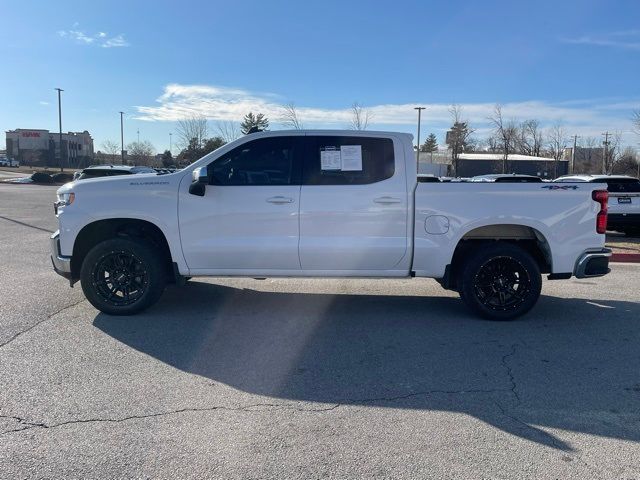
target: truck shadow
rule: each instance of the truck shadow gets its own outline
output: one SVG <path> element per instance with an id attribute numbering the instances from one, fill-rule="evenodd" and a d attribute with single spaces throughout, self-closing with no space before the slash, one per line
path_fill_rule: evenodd
<path id="1" fill-rule="evenodd" d="M 534 311 L 519 321 L 506 323 L 479 321 L 469 314 L 458 298 L 342 294 L 274 293 L 195 282 L 183 289 L 169 288 L 160 304 L 136 317 L 111 317 L 100 313 L 93 322 L 96 327 L 125 344 L 177 368 L 250 393 L 287 400 L 318 403 L 321 408 L 337 404 L 464 413 L 517 436 L 558 449 L 571 450 L 572 446 L 547 430 L 558 429 L 640 442 L 640 303 L 542 297 Z"/>

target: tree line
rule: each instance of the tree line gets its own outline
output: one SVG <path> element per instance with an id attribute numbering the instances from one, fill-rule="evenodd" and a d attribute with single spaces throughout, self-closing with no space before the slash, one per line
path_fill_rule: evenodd
<path id="1" fill-rule="evenodd" d="M 486 118 L 491 127 L 491 134 L 483 140 L 474 136 L 475 130 L 465 118 L 462 106 L 452 104 L 449 109 L 451 124 L 445 139 L 454 175 L 458 170 L 459 157 L 461 153 L 488 152 L 502 155 L 502 172 L 510 172 L 509 155 L 516 154 L 553 158 L 555 162 L 556 175 L 558 162 L 564 157 L 565 148 L 577 146 L 584 162 L 591 163 L 596 160 L 598 148 L 602 150 L 599 159 L 607 173 L 635 173 L 638 168 L 638 160 L 634 148 L 622 146 L 621 132 L 614 132 L 608 137 L 606 145 L 602 145 L 595 137 L 575 138 L 570 137 L 564 126 L 558 123 L 544 130 L 537 119 L 517 120 L 505 117 L 501 104 L 496 104 L 491 115 Z M 177 122 L 176 131 L 180 152 L 174 157 L 171 151 L 165 150 L 161 157 L 162 166 L 187 165 L 225 144 L 254 131 L 269 129 L 270 122 L 265 114 L 248 112 L 239 124 L 228 121 L 218 122 L 213 133 L 205 116 L 194 115 Z M 148 140 L 130 142 L 126 147 L 128 163 L 150 165 L 155 161 L 155 148 Z M 372 112 L 355 102 L 351 105 L 349 128 L 356 130 L 366 130 L 373 117 Z M 283 106 L 278 120 L 284 127 L 292 129 L 304 129 L 304 124 L 294 103 Z M 96 157 L 115 158 L 120 154 L 120 145 L 107 139 Z M 435 133 L 431 132 L 419 148 L 421 152 L 432 153 L 440 151 Z M 640 110 L 633 112 L 632 123 L 634 132 L 640 136 Z"/>
<path id="2" fill-rule="evenodd" d="M 581 161 L 587 164 L 600 161 L 606 173 L 622 173 L 637 174 L 639 160 L 633 148 L 622 144 L 622 133 L 618 131 L 611 133 L 608 137 L 606 145 L 595 137 L 570 136 L 561 122 L 544 129 L 537 119 L 527 119 L 519 121 L 505 118 L 501 104 L 496 104 L 491 115 L 486 118 L 491 127 L 491 133 L 486 139 L 479 139 L 473 135 L 475 130 L 464 117 L 462 108 L 454 103 L 449 109 L 451 124 L 445 139 L 454 174 L 458 171 L 459 156 L 463 153 L 486 152 L 500 154 L 502 159 L 500 173 L 507 173 L 511 171 L 509 156 L 515 154 L 550 158 L 554 159 L 554 176 L 558 175 L 558 162 L 563 159 L 567 147 L 576 147 L 574 154 L 579 153 Z M 439 150 L 436 134 L 430 133 L 424 143 L 419 147 L 421 152 L 433 153 Z M 640 136 L 640 110 L 633 114 L 634 131 Z"/>

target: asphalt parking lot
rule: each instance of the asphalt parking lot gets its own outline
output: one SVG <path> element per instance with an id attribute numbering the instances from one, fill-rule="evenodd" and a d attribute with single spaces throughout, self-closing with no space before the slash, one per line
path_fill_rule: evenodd
<path id="1" fill-rule="evenodd" d="M 0 184 L 0 478 L 211 478 L 355 478 L 359 477 L 456 478 L 640 478 L 640 265 L 614 263 L 612 273 L 604 279 L 545 282 L 539 305 L 523 319 L 509 323 L 480 321 L 471 316 L 454 293 L 444 291 L 433 280 L 276 280 L 210 279 L 193 281 L 184 288 L 169 287 L 160 303 L 136 317 L 108 317 L 84 301 L 80 287 L 72 288 L 52 271 L 48 255 L 48 234 L 57 227 L 52 209 L 55 187 Z"/>

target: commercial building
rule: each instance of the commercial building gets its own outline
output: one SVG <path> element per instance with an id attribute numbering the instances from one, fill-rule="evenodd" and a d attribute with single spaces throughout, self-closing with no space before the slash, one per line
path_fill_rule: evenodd
<path id="1" fill-rule="evenodd" d="M 553 158 L 532 156 L 519 154 L 509 154 L 505 161 L 503 154 L 497 153 L 481 153 L 463 153 L 459 155 L 458 166 L 458 176 L 463 177 L 470 177 L 478 175 L 501 173 L 510 173 L 532 175 L 551 179 L 559 176 L 568 174 L 568 161 L 563 159 L 557 161 Z"/>
<path id="2" fill-rule="evenodd" d="M 88 131 L 62 133 L 62 145 L 60 145 L 59 133 L 52 132 L 42 129 L 15 129 L 6 132 L 6 145 L 7 157 L 19 161 L 21 165 L 36 166 L 58 166 L 62 165 L 66 167 L 78 168 L 86 166 L 93 162 L 94 154 L 93 140 Z"/>
<path id="3" fill-rule="evenodd" d="M 479 175 L 502 173 L 511 173 L 533 175 L 551 179 L 568 173 L 569 161 L 563 158 L 556 162 L 553 158 L 532 156 L 517 154 L 509 154 L 506 161 L 501 153 L 477 152 L 473 153 L 459 153 L 456 177 L 471 177 Z M 439 151 L 434 154 L 423 152 L 419 153 L 420 166 L 418 170 L 422 173 L 432 173 L 432 168 L 437 167 L 439 172 L 442 171 L 443 164 L 448 164 L 448 175 L 454 174 L 451 164 L 450 151 Z M 441 173 L 434 173 L 441 176 Z"/>

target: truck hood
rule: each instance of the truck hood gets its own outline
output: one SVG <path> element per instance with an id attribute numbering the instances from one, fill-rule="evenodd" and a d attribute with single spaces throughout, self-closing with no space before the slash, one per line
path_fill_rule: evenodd
<path id="1" fill-rule="evenodd" d="M 170 174 L 159 175 L 156 173 L 132 174 L 100 177 L 91 179 L 77 180 L 62 185 L 57 191 L 58 194 L 73 192 L 111 189 L 118 190 L 125 188 L 137 186 L 154 186 L 169 185 L 178 172 Z"/>

